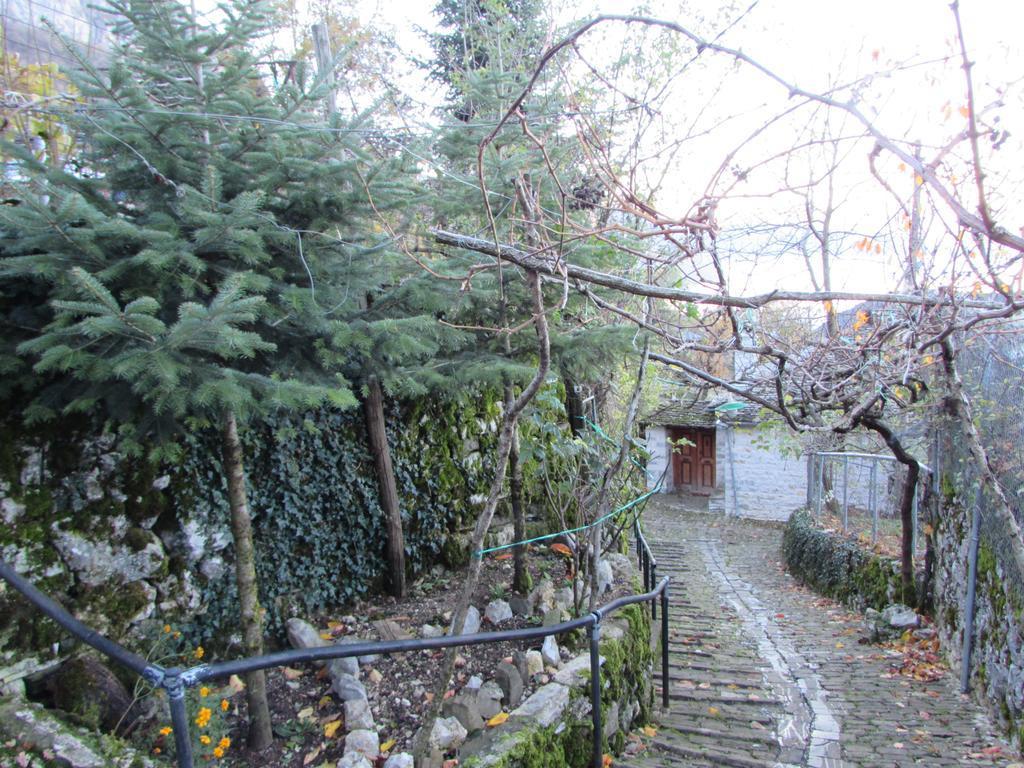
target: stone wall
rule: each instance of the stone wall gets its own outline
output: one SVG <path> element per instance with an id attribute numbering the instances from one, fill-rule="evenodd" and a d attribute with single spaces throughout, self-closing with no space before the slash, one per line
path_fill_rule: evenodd
<path id="1" fill-rule="evenodd" d="M 592 765 L 592 733 L 589 654 L 584 651 L 555 674 L 553 680 L 524 701 L 501 728 L 486 732 L 477 740 L 467 744 L 460 764 L 468 768 L 517 768 L 521 767 L 582 768 Z M 653 699 L 652 672 L 656 647 L 647 604 L 629 606 L 602 622 L 600 649 L 602 692 L 603 753 L 620 753 L 625 744 L 626 736 L 634 727 L 649 722 Z"/>
<path id="2" fill-rule="evenodd" d="M 979 548 L 970 685 L 974 697 L 986 704 L 1018 746 L 1024 743 L 1024 602 L 995 552 L 995 548 L 983 537 Z M 942 644 L 954 674 L 959 675 L 962 668 L 962 649 L 966 617 L 965 610 L 971 523 L 968 505 L 948 486 L 935 531 L 936 564 L 934 578 L 935 617 Z"/>
<path id="3" fill-rule="evenodd" d="M 670 457 L 667 440 L 667 428 L 663 426 L 647 426 L 645 434 L 646 449 L 649 455 L 646 468 L 646 481 L 648 490 L 653 490 L 661 479 L 664 478 L 664 491 L 670 490 L 672 482 L 671 471 L 668 470 Z"/>
<path id="4" fill-rule="evenodd" d="M 711 511 L 721 511 L 726 514 L 758 519 L 786 521 L 794 510 L 804 505 L 806 498 L 807 476 L 807 459 L 804 455 L 796 456 L 782 445 L 785 437 L 781 432 L 754 426 L 721 424 L 716 431 L 716 484 L 722 492 L 711 499 Z"/>

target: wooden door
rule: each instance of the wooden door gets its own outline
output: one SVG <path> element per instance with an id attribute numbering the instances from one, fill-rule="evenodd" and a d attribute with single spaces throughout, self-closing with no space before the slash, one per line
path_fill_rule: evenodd
<path id="1" fill-rule="evenodd" d="M 672 453 L 672 465 L 674 486 L 676 490 L 693 493 L 708 494 L 712 492 L 715 486 L 715 433 L 713 429 L 686 428 L 675 427 L 669 430 L 669 436 L 674 440 L 684 439 L 687 444 L 676 447 Z"/>

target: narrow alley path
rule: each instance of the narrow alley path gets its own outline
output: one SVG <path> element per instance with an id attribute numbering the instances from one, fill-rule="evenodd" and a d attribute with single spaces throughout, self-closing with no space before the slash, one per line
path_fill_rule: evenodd
<path id="1" fill-rule="evenodd" d="M 671 709 L 658 715 L 657 732 L 645 750 L 614 765 L 648 768 L 675 766 L 753 768 L 804 766 L 811 768 L 884 768 L 908 766 L 1010 766 L 1018 760 L 978 707 L 957 692 L 953 673 L 936 682 L 921 682 L 895 674 L 891 663 L 900 659 L 878 646 L 858 644 L 862 626 L 845 608 L 796 584 L 782 569 L 781 526 L 748 521 L 733 520 L 685 510 L 672 495 L 654 499 L 644 514 L 644 528 L 658 562 L 658 574 L 672 576 L 670 623 Z"/>

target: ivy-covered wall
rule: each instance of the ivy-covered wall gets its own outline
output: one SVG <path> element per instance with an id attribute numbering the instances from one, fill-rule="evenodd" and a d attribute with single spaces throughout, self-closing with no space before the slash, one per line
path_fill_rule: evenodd
<path id="1" fill-rule="evenodd" d="M 7 425 L 0 462 L 0 555 L 103 632 L 121 638 L 147 618 L 171 619 L 198 642 L 227 645 L 237 624 L 228 506 L 217 435 L 206 429 L 184 439 L 178 460 L 159 466 L 124 456 L 112 435 L 97 435 L 80 423 L 24 435 Z M 289 616 L 344 604 L 383 583 L 385 533 L 374 468 L 368 452 L 362 410 L 324 410 L 273 420 L 245 430 L 243 438 L 262 598 L 272 632 Z M 457 399 L 389 406 L 388 430 L 405 526 L 407 564 L 414 574 L 460 552 L 453 533 L 471 524 L 486 492 L 502 406 L 496 394 L 476 392 Z M 0 645 L 42 649 L 55 639 L 55 632 L 0 584 L 0 612 L 14 615 Z M 528 488 L 532 468 L 525 467 Z"/>
<path id="2" fill-rule="evenodd" d="M 880 556 L 862 548 L 847 538 L 828 533 L 816 527 L 808 510 L 798 510 L 791 515 L 784 531 L 783 550 L 788 570 L 793 576 L 823 595 L 832 597 L 860 610 L 870 607 L 880 611 L 893 602 L 914 605 L 913 595 L 903 595 L 898 561 Z"/>

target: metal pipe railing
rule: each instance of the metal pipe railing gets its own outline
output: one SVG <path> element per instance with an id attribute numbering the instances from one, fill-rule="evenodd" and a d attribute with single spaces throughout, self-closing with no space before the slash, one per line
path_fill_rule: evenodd
<path id="1" fill-rule="evenodd" d="M 662 646 L 667 649 L 668 577 L 663 578 L 657 585 L 645 581 L 645 593 L 616 599 L 585 616 L 550 626 L 434 638 L 355 643 L 284 651 L 230 661 L 199 665 L 188 669 L 153 664 L 86 626 L 17 572 L 11 565 L 0 558 L 0 576 L 32 604 L 76 638 L 168 693 L 178 768 L 193 768 L 190 728 L 185 706 L 185 691 L 202 682 L 279 666 L 373 654 L 395 653 L 541 638 L 586 627 L 590 640 L 591 688 L 594 768 L 601 768 L 603 759 L 600 695 L 601 689 L 599 648 L 600 626 L 604 617 L 628 605 L 661 600 L 662 606 Z M 663 700 L 668 704 L 668 655 L 663 651 Z M 650 564 L 655 562 L 645 541 L 642 548 Z"/>

